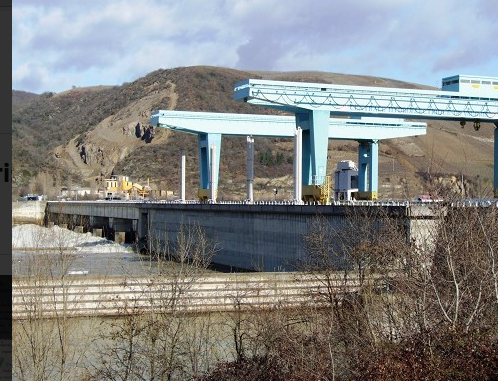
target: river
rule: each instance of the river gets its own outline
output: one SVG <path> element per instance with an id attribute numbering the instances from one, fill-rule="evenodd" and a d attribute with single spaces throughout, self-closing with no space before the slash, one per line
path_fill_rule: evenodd
<path id="1" fill-rule="evenodd" d="M 95 237 L 88 233 L 78 233 L 56 226 L 49 228 L 43 227 L 33 224 L 12 225 L 12 277 L 24 277 L 32 275 L 35 263 L 41 266 L 47 274 L 59 275 L 59 269 L 63 267 L 68 274 L 91 276 L 144 276 L 175 269 L 177 265 L 172 262 L 158 262 L 153 260 L 148 256 L 141 255 L 135 252 L 130 244 L 119 244 L 100 237 Z M 63 257 L 64 263 L 60 264 Z"/>
<path id="2" fill-rule="evenodd" d="M 140 255 L 133 251 L 130 245 L 117 243 L 87 234 L 76 233 L 56 226 L 47 228 L 32 224 L 12 225 L 12 271 L 13 277 L 59 276 L 62 268 L 67 275 L 80 276 L 144 276 L 175 270 L 176 263 L 151 261 L 149 257 Z M 56 364 L 47 364 L 59 359 L 61 346 L 58 337 L 59 327 L 63 327 L 67 340 L 65 351 L 68 356 L 65 367 L 67 379 L 82 380 L 99 369 L 105 368 L 105 361 L 102 356 L 117 348 L 121 348 L 120 340 L 113 340 L 111 333 L 126 335 L 127 317 L 77 317 L 66 320 L 48 319 L 26 319 L 22 321 L 13 321 L 13 366 L 18 377 L 20 369 L 32 374 L 36 371 L 35 356 L 42 356 L 47 363 L 44 379 L 57 379 Z M 182 347 L 176 348 L 175 359 L 181 363 L 179 372 L 195 373 L 205 370 L 217 362 L 232 359 L 234 355 L 231 317 L 224 312 L 198 315 L 181 314 L 181 316 L 168 318 L 168 327 L 175 324 Z M 197 355 L 196 364 L 192 363 L 192 358 L 186 356 Z M 137 351 L 142 349 L 144 344 L 137 345 Z M 147 356 L 142 355 L 141 360 L 145 361 Z M 151 314 L 143 317 L 152 319 Z M 118 361 L 111 356 L 108 360 Z"/>

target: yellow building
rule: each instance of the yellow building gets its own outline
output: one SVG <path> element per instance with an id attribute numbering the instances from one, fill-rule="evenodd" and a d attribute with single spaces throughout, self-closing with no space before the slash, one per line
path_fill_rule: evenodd
<path id="1" fill-rule="evenodd" d="M 172 191 L 166 191 L 155 189 L 151 189 L 150 184 L 142 185 L 139 183 L 133 183 L 128 176 L 120 175 L 111 175 L 111 177 L 104 180 L 105 188 L 105 198 L 122 198 L 126 199 L 139 197 L 142 198 L 148 197 L 159 198 L 165 198 L 174 196 Z"/>
<path id="2" fill-rule="evenodd" d="M 144 185 L 130 181 L 130 178 L 128 176 L 118 175 L 113 175 L 108 179 L 104 179 L 105 189 L 105 197 L 120 198 L 125 198 L 127 199 L 131 197 L 134 198 L 138 197 L 142 198 L 146 197 L 151 196 L 157 197 L 158 195 L 165 196 L 167 195 L 167 192 L 158 190 L 152 190 L 148 184 Z"/>
<path id="3" fill-rule="evenodd" d="M 131 191 L 133 187 L 133 182 L 130 181 L 128 176 L 118 175 L 112 175 L 110 179 L 105 179 L 105 189 L 106 197 L 118 196 L 127 196 Z"/>

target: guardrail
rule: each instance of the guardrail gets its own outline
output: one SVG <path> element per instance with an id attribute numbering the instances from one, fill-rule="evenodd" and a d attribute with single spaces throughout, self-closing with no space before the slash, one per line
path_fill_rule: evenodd
<path id="1" fill-rule="evenodd" d="M 176 279 L 161 277 L 133 278 L 105 278 L 67 277 L 63 280 L 42 280 L 14 279 L 12 285 L 12 319 L 47 318 L 58 316 L 72 317 L 83 316 L 112 316 L 139 313 L 144 311 L 171 312 L 177 311 L 194 312 L 212 312 L 233 311 L 237 309 L 266 308 L 278 306 L 289 307 L 323 302 L 330 291 L 340 293 L 353 291 L 358 288 L 358 279 L 352 276 L 345 282 L 344 274 L 340 273 L 330 278 L 294 273 L 246 273 L 242 274 L 228 274 L 192 278 Z"/>
<path id="2" fill-rule="evenodd" d="M 295 200 L 277 200 L 255 201 L 251 202 L 247 200 L 240 201 L 232 200 L 213 201 L 185 200 L 144 200 L 106 200 L 86 201 L 91 202 L 105 203 L 103 202 L 114 203 L 141 204 L 171 204 L 175 205 L 182 204 L 190 205 L 203 204 L 238 205 L 296 205 L 300 206 L 307 205 L 328 206 L 323 205 L 318 202 L 302 202 Z M 406 200 L 348 200 L 338 201 L 332 201 L 327 205 L 338 206 L 405 206 L 403 207 L 426 205 L 426 206 L 435 205 L 445 201 L 428 201 Z M 498 208 L 498 199 L 482 198 L 467 198 L 469 199 L 453 200 L 449 203 L 452 206 L 479 207 L 494 207 Z M 80 203 L 84 201 L 59 201 L 66 203 Z"/>

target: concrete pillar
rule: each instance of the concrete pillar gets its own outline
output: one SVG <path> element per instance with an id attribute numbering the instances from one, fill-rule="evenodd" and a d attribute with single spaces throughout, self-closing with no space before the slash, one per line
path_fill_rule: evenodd
<path id="1" fill-rule="evenodd" d="M 254 200 L 253 193 L 254 169 L 254 140 L 251 136 L 247 136 L 247 162 L 246 166 L 247 174 L 247 199 L 251 204 Z"/>
<path id="2" fill-rule="evenodd" d="M 149 233 L 149 216 L 148 212 L 144 211 L 143 210 L 140 214 L 140 218 L 138 224 L 138 238 L 142 238 L 148 235 Z"/>
<path id="3" fill-rule="evenodd" d="M 92 231 L 92 236 L 99 237 L 103 237 L 103 229 L 99 228 L 93 228 Z"/>
<path id="4" fill-rule="evenodd" d="M 126 232 L 118 231 L 116 231 L 115 234 L 115 242 L 121 244 L 121 243 L 125 243 L 126 239 L 125 240 L 126 234 Z"/>
<path id="5" fill-rule="evenodd" d="M 181 152 L 180 169 L 181 169 L 180 180 L 180 199 L 183 203 L 185 200 L 185 187 L 186 175 L 185 177 L 186 169 L 186 159 L 185 152 L 182 148 Z"/>
<path id="6" fill-rule="evenodd" d="M 69 225 L 73 228 L 74 231 L 74 227 L 83 225 L 82 224 L 83 218 L 85 218 L 81 215 L 76 214 L 72 215 L 71 222 L 73 222 Z"/>
<path id="7" fill-rule="evenodd" d="M 79 233 L 84 233 L 84 227 L 80 225 L 78 225 L 74 227 L 74 232 Z"/>
<path id="8" fill-rule="evenodd" d="M 294 201 L 300 203 L 302 202 L 302 129 L 298 126 L 295 132 L 294 147 Z"/>

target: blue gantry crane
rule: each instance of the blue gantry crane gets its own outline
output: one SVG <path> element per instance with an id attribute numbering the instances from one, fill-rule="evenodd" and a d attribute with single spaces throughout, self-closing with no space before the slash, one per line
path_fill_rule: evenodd
<path id="1" fill-rule="evenodd" d="M 202 200 L 210 199 L 213 195 L 212 188 L 217 189 L 222 136 L 238 136 L 292 138 L 296 137 L 296 118 L 292 116 L 283 116 L 248 114 L 193 112 L 165 110 L 157 110 L 152 113 L 150 121 L 151 125 L 198 135 L 198 143 L 200 167 L 200 183 L 198 196 Z M 401 119 L 392 119 L 363 117 L 365 118 L 328 118 L 324 134 L 324 142 L 319 142 L 325 146 L 323 159 L 325 163 L 321 171 L 321 176 L 325 177 L 328 139 L 343 140 L 355 140 L 359 142 L 359 177 L 364 180 L 360 182 L 360 197 L 377 196 L 378 182 L 378 153 L 377 144 L 379 140 L 412 136 L 426 135 L 426 123 L 414 122 L 408 122 Z M 307 201 L 311 200 L 320 201 L 323 197 L 321 184 L 315 180 L 311 181 L 310 163 L 311 157 L 309 153 L 315 151 L 308 145 L 303 144 L 301 159 L 304 165 L 300 166 L 301 170 L 296 177 L 305 184 L 299 197 Z"/>
<path id="2" fill-rule="evenodd" d="M 479 129 L 482 121 L 495 123 L 494 138 L 494 196 L 498 198 L 498 77 L 457 75 L 443 78 L 440 91 L 361 86 L 338 85 L 325 83 L 311 83 L 250 79 L 234 84 L 234 99 L 247 103 L 294 113 L 296 126 L 303 130 L 303 173 L 306 169 L 310 174 L 309 178 L 303 177 L 304 185 L 314 185 L 313 181 L 320 183 L 323 179 L 320 174 L 326 166 L 327 138 L 329 120 L 331 116 L 354 117 L 369 117 L 452 120 L 459 121 L 462 126 L 469 122 L 473 123 L 475 130 Z M 377 142 L 372 140 L 369 144 L 360 145 L 360 157 L 376 157 Z M 366 178 L 360 175 L 358 181 L 360 190 L 367 190 Z M 370 191 L 364 192 L 365 198 L 375 199 L 374 187 L 370 185 Z"/>

